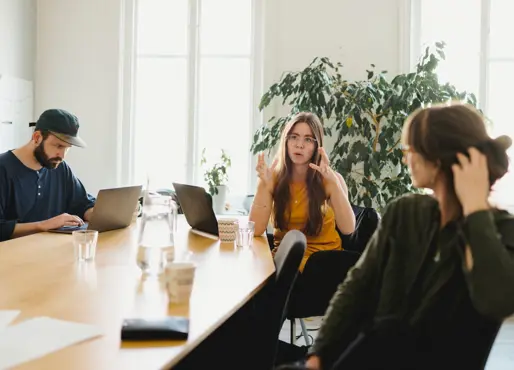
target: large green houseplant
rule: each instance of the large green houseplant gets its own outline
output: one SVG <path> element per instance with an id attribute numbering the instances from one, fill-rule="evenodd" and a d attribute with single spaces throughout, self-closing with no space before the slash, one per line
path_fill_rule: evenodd
<path id="1" fill-rule="evenodd" d="M 440 60 L 444 59 L 444 43 L 436 43 L 434 47 L 427 48 L 417 65 L 414 72 L 398 75 L 391 79 L 386 78 L 387 71 L 376 72 L 374 64 L 367 71 L 367 80 L 350 82 L 344 79 L 341 73 L 341 64 L 332 62 L 327 58 L 315 58 L 303 71 L 287 73 L 262 96 L 259 109 L 263 110 L 276 99 L 280 99 L 281 104 L 288 106 L 289 115 L 279 117 L 273 117 L 255 133 L 251 150 L 255 154 L 262 151 L 271 150 L 278 142 L 282 128 L 291 117 L 302 110 L 316 113 L 324 124 L 325 134 L 334 137 L 335 143 L 330 153 L 331 163 L 334 169 L 342 174 L 348 185 L 352 203 L 382 209 L 389 200 L 407 192 L 416 191 L 412 186 L 410 177 L 406 167 L 402 162 L 403 153 L 400 147 L 400 135 L 405 118 L 416 109 L 430 104 L 458 99 L 476 106 L 475 95 L 457 91 L 453 85 L 440 83 L 436 73 L 436 68 Z"/>

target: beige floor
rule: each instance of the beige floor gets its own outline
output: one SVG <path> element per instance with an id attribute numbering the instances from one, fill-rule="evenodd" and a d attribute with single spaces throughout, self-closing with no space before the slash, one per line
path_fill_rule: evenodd
<path id="1" fill-rule="evenodd" d="M 504 323 L 497 337 L 489 357 L 489 359 L 485 370 L 510 370 L 514 369 L 514 318 L 511 318 Z"/>
<path id="2" fill-rule="evenodd" d="M 485 370 L 514 370 L 514 317 L 505 322 L 500 331 L 490 354 L 488 362 Z M 307 328 L 314 330 L 309 330 L 309 334 L 314 338 L 316 337 L 318 329 L 321 323 L 321 318 L 317 317 L 305 321 Z M 289 342 L 290 325 L 289 321 L 286 320 L 280 334 L 280 339 L 284 341 Z M 306 345 L 303 336 L 297 340 L 297 345 Z M 297 319 L 296 330 L 297 335 L 301 335 L 301 329 Z"/>

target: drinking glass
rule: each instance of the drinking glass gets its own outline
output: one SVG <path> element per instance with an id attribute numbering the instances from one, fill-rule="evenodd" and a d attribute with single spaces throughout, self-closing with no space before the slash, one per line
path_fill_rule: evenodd
<path id="1" fill-rule="evenodd" d="M 253 244 L 254 232 L 255 223 L 251 221 L 240 221 L 236 233 L 236 245 L 239 247 L 249 247 Z"/>
<path id="2" fill-rule="evenodd" d="M 96 253 L 96 248 L 98 236 L 98 231 L 92 230 L 77 230 L 72 232 L 73 243 L 75 250 L 75 257 L 77 261 L 81 262 L 90 261 L 94 260 Z"/>

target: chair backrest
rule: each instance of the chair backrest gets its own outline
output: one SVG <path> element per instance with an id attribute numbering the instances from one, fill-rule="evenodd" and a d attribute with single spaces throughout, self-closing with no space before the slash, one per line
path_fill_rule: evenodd
<path id="1" fill-rule="evenodd" d="M 285 319 L 287 303 L 303 257 L 307 244 L 305 235 L 301 232 L 297 230 L 290 230 L 283 238 L 274 258 L 276 268 L 276 272 L 272 281 L 266 288 L 266 294 L 258 301 L 256 309 L 259 328 L 259 334 L 258 339 L 260 368 L 265 369 L 271 369 L 273 366 L 277 349 L 280 331 Z"/>
<path id="2" fill-rule="evenodd" d="M 363 252 L 368 242 L 378 226 L 380 219 L 379 213 L 374 208 L 363 207 L 352 205 L 353 210 L 356 218 L 356 223 L 355 230 L 352 234 L 346 235 L 338 231 L 342 240 L 343 249 L 354 251 L 359 253 Z"/>

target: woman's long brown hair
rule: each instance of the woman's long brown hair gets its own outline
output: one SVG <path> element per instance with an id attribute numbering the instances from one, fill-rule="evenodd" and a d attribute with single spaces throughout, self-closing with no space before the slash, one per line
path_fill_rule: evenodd
<path id="1" fill-rule="evenodd" d="M 323 127 L 318 117 L 314 114 L 306 112 L 302 112 L 293 117 L 284 128 L 276 158 L 278 159 L 275 188 L 273 195 L 274 206 L 273 211 L 274 227 L 281 230 L 286 230 L 290 219 L 291 210 L 290 205 L 290 187 L 293 164 L 287 151 L 287 141 L 288 136 L 296 124 L 301 123 L 305 123 L 309 126 L 316 141 L 313 155 L 310 161 L 312 163 L 319 164 L 320 158 L 318 152 L 318 148 L 323 146 Z M 308 219 L 302 231 L 309 236 L 314 236 L 320 233 L 323 223 L 323 217 L 324 207 L 326 200 L 326 195 L 321 174 L 309 167 L 306 181 L 308 197 Z"/>

